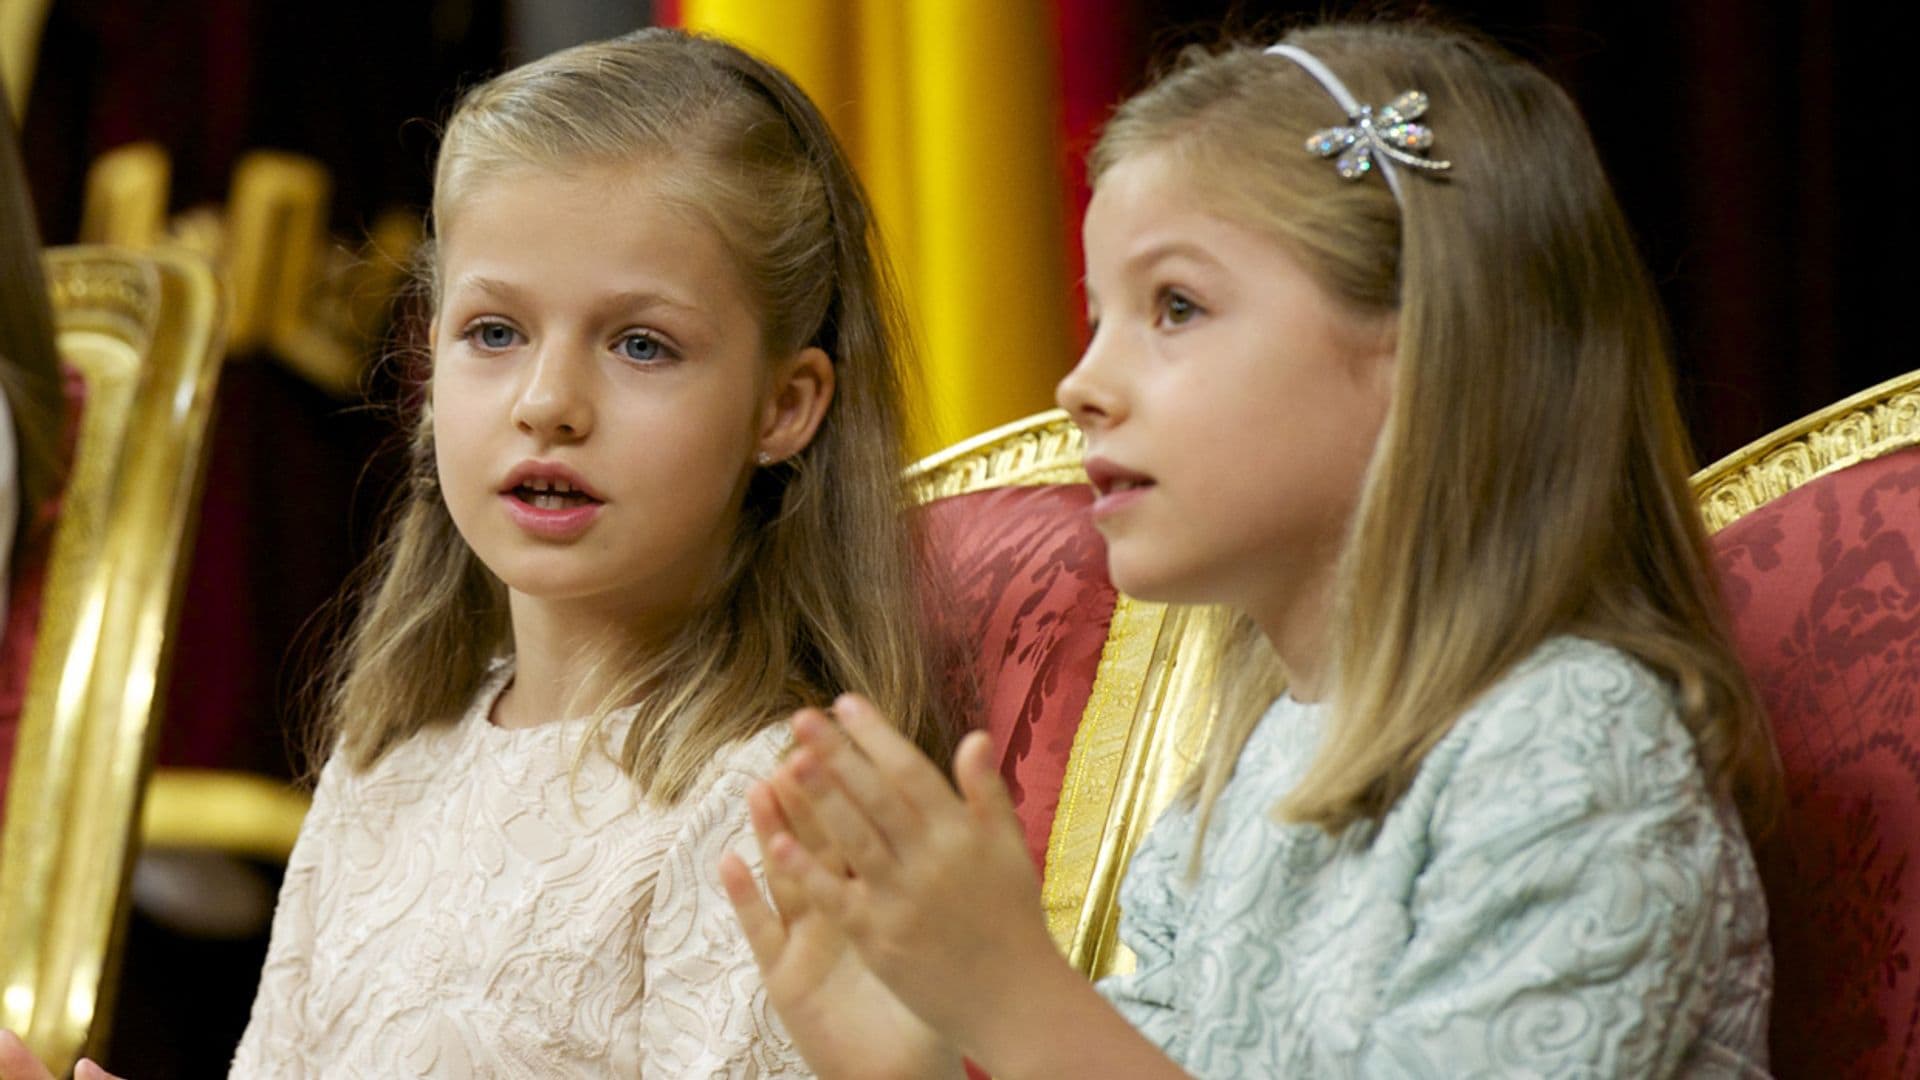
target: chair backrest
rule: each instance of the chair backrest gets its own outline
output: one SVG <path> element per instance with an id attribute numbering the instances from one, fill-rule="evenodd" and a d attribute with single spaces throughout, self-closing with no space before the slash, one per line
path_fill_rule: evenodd
<path id="1" fill-rule="evenodd" d="M 1775 834 L 1758 847 L 1768 894 L 1777 977 L 1771 1042 L 1774 1068 L 1780 1076 L 1909 1076 L 1920 1074 L 1920 371 L 1862 393 L 1775 433 L 1703 471 L 1694 480 L 1709 525 L 1739 652 L 1769 711 L 1785 774 L 1787 807 Z"/>
<path id="2" fill-rule="evenodd" d="M 971 648 L 971 687 L 978 724 L 991 733 L 1043 878 L 1043 898 L 1055 940 L 1079 969 L 1095 977 L 1132 965 L 1116 936 L 1117 886 L 1140 836 L 1173 795 L 1205 741 L 1206 719 L 1194 705 L 1204 675 L 1202 626 L 1211 614 L 1118 597 L 1106 574 L 1105 547 L 1087 512 L 1092 495 L 1080 464 L 1084 441 L 1064 412 L 1051 411 L 996 429 L 930 457 L 910 470 L 937 561 L 950 575 L 940 609 L 952 636 Z"/>
<path id="3" fill-rule="evenodd" d="M 71 1065 L 108 1002 L 116 937 L 124 915 L 124 890 L 179 587 L 179 575 L 193 514 L 220 353 L 221 313 L 215 278 L 203 261 L 181 254 L 84 247 L 49 251 L 46 266 L 60 352 L 84 393 L 75 444 L 51 547 L 0 839 L 0 1025 L 17 1030 L 57 1074 Z"/>

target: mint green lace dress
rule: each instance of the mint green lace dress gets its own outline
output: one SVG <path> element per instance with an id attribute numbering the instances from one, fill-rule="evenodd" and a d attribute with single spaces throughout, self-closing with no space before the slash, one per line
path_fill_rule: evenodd
<path id="1" fill-rule="evenodd" d="M 1322 732 L 1325 710 L 1282 697 L 1259 722 L 1217 807 L 1197 880 L 1185 876 L 1195 823 L 1188 808 L 1169 809 L 1142 844 L 1122 888 L 1121 936 L 1139 957 L 1136 972 L 1103 980 L 1101 990 L 1138 1027 L 1197 1077 L 1764 1077 L 1771 976 L 1764 897 L 1736 814 L 1707 791 L 1666 686 L 1618 650 L 1578 639 L 1546 643 L 1464 715 L 1428 756 L 1413 785 L 1382 820 L 1333 840 L 1317 827 L 1277 823 L 1269 810 L 1303 774 Z"/>

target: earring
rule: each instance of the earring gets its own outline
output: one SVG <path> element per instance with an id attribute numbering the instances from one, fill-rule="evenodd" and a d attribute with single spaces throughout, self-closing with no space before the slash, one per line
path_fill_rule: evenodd
<path id="1" fill-rule="evenodd" d="M 772 454 L 764 450 L 757 453 L 755 459 L 758 466 L 763 467 L 769 466 L 773 463 L 774 459 Z"/>

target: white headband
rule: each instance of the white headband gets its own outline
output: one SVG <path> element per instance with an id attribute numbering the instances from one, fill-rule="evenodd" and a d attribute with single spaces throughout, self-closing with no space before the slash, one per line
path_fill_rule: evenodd
<path id="1" fill-rule="evenodd" d="M 1418 156 L 1430 148 L 1434 137 L 1430 128 L 1412 122 L 1424 114 L 1429 104 L 1425 94 L 1415 89 L 1404 92 L 1376 112 L 1372 106 L 1358 102 L 1338 77 L 1316 57 L 1295 45 L 1277 44 L 1266 49 L 1265 53 L 1286 57 L 1304 69 L 1331 95 L 1352 122 L 1351 126 L 1327 128 L 1317 132 L 1306 141 L 1306 149 L 1322 157 L 1340 155 L 1335 164 L 1340 175 L 1347 180 L 1360 180 L 1377 163 L 1397 202 L 1404 202 L 1396 162 L 1429 173 L 1451 169 L 1451 162 Z"/>

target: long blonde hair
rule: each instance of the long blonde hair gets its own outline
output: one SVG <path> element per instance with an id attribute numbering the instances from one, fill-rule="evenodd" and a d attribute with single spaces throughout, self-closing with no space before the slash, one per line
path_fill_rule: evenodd
<path id="1" fill-rule="evenodd" d="M 622 705 L 635 710 L 619 743 L 619 761 L 650 799 L 680 799 L 718 749 L 845 688 L 869 694 L 931 756 L 945 761 L 954 734 L 935 691 L 938 667 L 918 594 L 920 547 L 905 514 L 902 404 L 906 344 L 897 299 L 861 187 L 819 113 L 786 75 L 722 42 L 658 29 L 570 49 L 500 75 L 465 94 L 447 125 L 436 169 L 433 217 L 442 224 L 470 185 L 507 170 L 641 162 L 673 198 L 704 216 L 731 253 L 758 313 L 767 356 L 784 356 L 817 344 L 835 365 L 835 397 L 811 445 L 785 463 L 755 473 L 718 589 L 664 647 L 613 646 L 598 668 L 612 689 L 594 710 L 603 727 Z M 393 527 L 370 563 L 362 610 L 337 659 L 322 735 L 362 769 L 417 730 L 458 717 L 482 683 L 491 659 L 512 647 L 504 585 L 480 563 L 453 525 L 434 474 L 431 423 L 424 414 L 413 423 L 410 468 Z M 427 291 L 437 307 L 438 292 L 429 255 Z"/>
<path id="2" fill-rule="evenodd" d="M 1334 70 L 1359 101 L 1383 104 L 1409 88 L 1428 94 L 1435 156 L 1454 163 L 1444 179 L 1402 174 L 1403 205 L 1377 176 L 1351 183 L 1302 147 L 1311 132 L 1342 123 L 1340 108 L 1300 65 L 1249 46 L 1186 53 L 1170 75 L 1120 107 L 1095 152 L 1095 178 L 1133 153 L 1171 149 L 1215 211 L 1275 238 L 1354 313 L 1397 315 L 1398 342 L 1392 399 L 1341 556 L 1329 636 L 1331 728 L 1308 773 L 1278 808 L 1282 816 L 1335 831 L 1383 815 L 1409 786 L 1427 754 L 1469 705 L 1549 636 L 1572 633 L 1617 646 L 1669 681 L 1708 781 L 1735 798 L 1752 831 L 1764 830 L 1778 799 L 1777 767 L 1759 703 L 1731 648 L 1701 520 L 1690 492 L 1691 450 L 1674 398 L 1667 328 L 1653 288 L 1576 107 L 1543 73 L 1476 37 L 1422 23 L 1325 24 L 1286 36 Z M 1215 736 L 1189 793 L 1209 813 L 1277 680 L 1277 659 L 1244 618 L 1226 629 Z"/>

